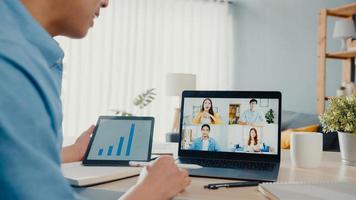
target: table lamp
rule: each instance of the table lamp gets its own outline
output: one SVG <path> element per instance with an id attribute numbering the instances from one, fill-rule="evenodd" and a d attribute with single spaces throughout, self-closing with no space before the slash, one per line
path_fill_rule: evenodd
<path id="1" fill-rule="evenodd" d="M 335 22 L 334 32 L 333 33 L 333 37 L 337 39 L 341 39 L 342 43 L 342 45 L 341 50 L 345 51 L 347 50 L 347 46 L 346 43 L 347 39 L 351 37 L 356 35 L 355 25 L 352 19 L 347 19 L 343 20 L 339 20 Z"/>
<path id="2" fill-rule="evenodd" d="M 196 88 L 196 75 L 192 74 L 174 73 L 168 73 L 166 76 L 166 95 L 168 96 L 172 96 L 181 97 L 183 91 L 186 90 L 195 90 Z M 173 120 L 172 132 L 178 132 L 179 126 L 180 111 L 180 107 L 175 108 L 174 122 Z"/>

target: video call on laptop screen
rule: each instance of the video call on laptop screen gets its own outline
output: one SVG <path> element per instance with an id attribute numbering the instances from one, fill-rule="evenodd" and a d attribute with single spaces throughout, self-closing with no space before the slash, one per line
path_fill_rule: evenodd
<path id="1" fill-rule="evenodd" d="M 279 104 L 278 99 L 242 98 L 184 98 L 184 103 L 181 145 L 181 150 L 202 151 L 229 152 L 259 154 L 278 154 L 278 115 Z"/>

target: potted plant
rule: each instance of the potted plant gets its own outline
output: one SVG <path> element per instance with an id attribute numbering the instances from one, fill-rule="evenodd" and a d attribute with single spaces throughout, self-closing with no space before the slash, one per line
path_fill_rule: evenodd
<path id="1" fill-rule="evenodd" d="M 271 108 L 265 115 L 266 121 L 268 124 L 274 123 L 274 112 Z"/>
<path id="2" fill-rule="evenodd" d="M 341 156 L 343 163 L 356 166 L 356 94 L 353 95 L 346 97 L 346 96 L 334 98 L 331 98 L 329 108 L 319 117 L 322 125 L 323 125 L 323 132 L 338 132 L 339 141 Z"/>
<path id="3" fill-rule="evenodd" d="M 155 88 L 151 88 L 140 94 L 136 96 L 136 97 L 133 102 L 134 106 L 140 108 L 138 109 L 142 109 L 149 105 L 155 98 L 156 94 L 155 92 Z M 124 110 L 112 109 L 111 108 L 112 113 L 113 111 L 115 115 L 122 116 L 133 116 L 133 114 Z"/>

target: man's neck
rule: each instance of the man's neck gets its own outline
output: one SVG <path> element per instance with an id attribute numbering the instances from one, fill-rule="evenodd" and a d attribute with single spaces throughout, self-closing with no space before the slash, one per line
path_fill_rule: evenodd
<path id="1" fill-rule="evenodd" d="M 54 11 L 56 10 L 52 4 L 53 1 L 45 0 L 21 0 L 21 1 L 24 6 L 31 14 L 36 21 L 52 36 L 56 36 L 57 32 L 53 22 L 54 16 Z"/>

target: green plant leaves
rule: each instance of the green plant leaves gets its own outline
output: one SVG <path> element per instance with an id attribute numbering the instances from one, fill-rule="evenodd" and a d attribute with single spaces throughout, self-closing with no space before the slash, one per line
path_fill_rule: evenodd
<path id="1" fill-rule="evenodd" d="M 343 97 L 331 98 L 329 107 L 324 114 L 320 115 L 319 117 L 320 121 L 323 126 L 323 131 L 328 132 L 334 132 L 339 131 L 343 132 L 354 133 L 356 134 L 356 94 L 350 97 Z"/>
<path id="2" fill-rule="evenodd" d="M 134 99 L 133 104 L 141 109 L 142 109 L 148 105 L 155 99 L 156 93 L 154 92 L 155 88 L 151 88 L 141 94 L 140 94 Z"/>
<path id="3" fill-rule="evenodd" d="M 271 108 L 265 115 L 265 116 L 267 123 L 270 123 L 268 124 L 273 123 L 274 123 L 274 112 Z"/>
<path id="4" fill-rule="evenodd" d="M 152 103 L 155 98 L 156 94 L 157 95 L 154 91 L 155 91 L 155 88 L 151 88 L 136 96 L 133 102 L 134 106 L 136 106 L 140 108 L 141 109 L 145 108 L 147 106 L 151 103 Z M 122 116 L 133 116 L 133 114 L 125 111 L 123 110 L 119 110 L 113 109 L 110 111 L 113 111 L 115 115 Z"/>

